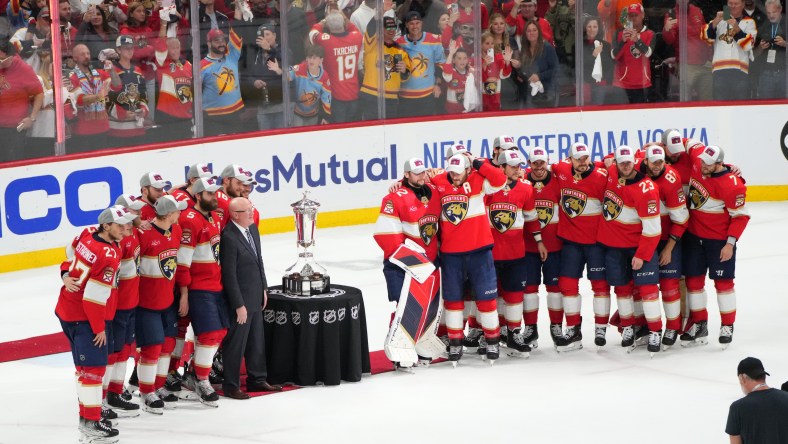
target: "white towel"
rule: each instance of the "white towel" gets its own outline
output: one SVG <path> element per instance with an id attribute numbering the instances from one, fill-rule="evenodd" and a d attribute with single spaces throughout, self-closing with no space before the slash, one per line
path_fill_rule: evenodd
<path id="1" fill-rule="evenodd" d="M 597 83 L 601 82 L 603 75 L 601 57 L 602 53 L 600 52 L 595 58 L 594 65 L 591 76 Z M 597 39 L 594 42 L 595 49 L 602 45 Z"/>
<path id="2" fill-rule="evenodd" d="M 540 80 L 536 82 L 530 82 L 531 93 L 532 97 L 539 93 L 544 93 L 544 89 L 543 85 Z"/>

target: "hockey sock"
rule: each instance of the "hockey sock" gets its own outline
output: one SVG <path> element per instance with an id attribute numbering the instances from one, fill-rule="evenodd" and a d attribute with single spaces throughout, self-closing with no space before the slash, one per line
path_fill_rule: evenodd
<path id="1" fill-rule="evenodd" d="M 163 387 L 166 381 L 167 375 L 169 371 L 169 366 L 171 358 L 171 353 L 175 346 L 176 339 L 173 337 L 165 337 L 165 341 L 161 348 L 161 352 L 158 359 L 156 370 L 155 384 L 154 385 L 156 389 Z"/>
<path id="2" fill-rule="evenodd" d="M 708 320 L 707 303 L 707 295 L 704 288 L 705 286 L 705 276 L 700 276 L 686 277 L 685 281 L 687 288 L 687 303 L 689 307 L 691 323 Z"/>
<path id="3" fill-rule="evenodd" d="M 564 315 L 562 297 L 559 287 L 556 285 L 546 285 L 547 293 L 547 304 L 550 323 L 557 324 L 562 324 Z"/>
<path id="4" fill-rule="evenodd" d="M 220 344 L 226 333 L 225 329 L 204 333 L 197 336 L 195 344 L 194 362 L 194 366 L 195 375 L 198 380 L 206 380 L 209 376 L 215 354 L 218 349 Z"/>
<path id="5" fill-rule="evenodd" d="M 446 316 L 445 307 L 441 307 L 441 316 L 437 332 L 437 336 L 440 337 L 447 336 L 448 334 L 447 332 L 445 316 Z"/>
<path id="6" fill-rule="evenodd" d="M 523 316 L 523 293 L 518 291 L 512 292 L 502 291 L 498 293 L 502 296 L 497 303 L 503 302 L 504 306 L 498 306 L 498 312 L 500 313 L 502 309 L 505 314 L 504 324 L 499 325 L 506 325 L 509 330 L 512 330 L 520 328 Z"/>
<path id="7" fill-rule="evenodd" d="M 499 296 L 496 301 L 497 312 L 498 314 L 499 325 L 504 326 L 502 325 L 507 325 L 506 304 L 505 300 L 502 296 L 502 292 L 499 286 L 498 291 Z M 522 312 L 522 305 L 519 310 Z"/>
<path id="8" fill-rule="evenodd" d="M 633 293 L 633 286 L 630 282 L 630 284 L 619 286 L 615 286 L 615 292 L 620 322 L 620 326 L 623 327 L 632 326 L 634 321 L 634 305 L 632 293 Z"/>
<path id="9" fill-rule="evenodd" d="M 633 297 L 634 311 L 634 325 L 639 326 L 644 326 L 647 324 L 643 309 L 642 300 L 639 290 L 639 287 L 633 287 L 633 291 L 632 293 Z"/>
<path id="10" fill-rule="evenodd" d="M 458 339 L 462 340 L 464 336 L 463 313 L 465 304 L 461 299 L 460 301 L 444 301 L 445 316 L 444 316 L 447 333 L 449 339 Z"/>
<path id="11" fill-rule="evenodd" d="M 140 393 L 152 393 L 155 389 L 155 380 L 159 356 L 161 353 L 162 344 L 155 344 L 157 345 L 142 346 L 140 354 L 140 359 L 137 368 L 137 377 L 138 377 Z"/>
<path id="12" fill-rule="evenodd" d="M 463 314 L 464 319 L 467 319 L 468 328 L 481 328 L 476 318 L 477 312 L 475 304 L 471 303 L 464 303 Z"/>
<path id="13" fill-rule="evenodd" d="M 671 278 L 669 279 L 660 279 L 660 287 L 664 312 L 666 320 L 665 327 L 666 329 L 675 330 L 681 330 L 681 309 L 680 298 L 679 279 L 675 278 Z"/>
<path id="14" fill-rule="evenodd" d="M 659 302 L 659 294 L 657 285 L 653 284 L 654 285 L 647 285 L 639 286 L 639 291 L 642 302 L 642 306 L 647 323 L 649 331 L 656 332 L 662 330 L 661 309 Z"/>
<path id="15" fill-rule="evenodd" d="M 493 344 L 499 342 L 500 336 L 500 326 L 498 322 L 496 299 L 484 301 L 476 301 L 476 305 L 480 322 L 487 342 Z"/>
<path id="16" fill-rule="evenodd" d="M 114 372 L 114 368 L 116 364 L 118 355 L 117 353 L 112 353 L 108 355 L 108 363 L 105 370 L 102 380 L 102 399 L 106 399 L 106 395 Z"/>
<path id="17" fill-rule="evenodd" d="M 538 318 L 539 301 L 538 286 L 526 286 L 522 309 L 523 313 L 523 317 L 525 325 L 533 325 L 537 324 Z"/>
<path id="18" fill-rule="evenodd" d="M 122 351 L 118 354 L 120 356 L 114 366 L 110 382 L 108 387 L 108 391 L 119 394 L 123 392 L 127 368 L 128 356 L 124 359 L 124 352 Z"/>
<path id="19" fill-rule="evenodd" d="M 718 304 L 721 316 L 721 321 L 722 325 L 734 325 L 736 314 L 736 294 L 734 288 L 734 283 L 733 279 L 720 279 L 714 281 Z"/>
<path id="20" fill-rule="evenodd" d="M 562 301 L 564 313 L 566 317 L 566 323 L 567 327 L 572 327 L 578 325 L 580 322 L 581 297 L 579 293 L 579 278 L 563 277 L 562 275 L 559 279 L 559 286 L 562 296 Z"/>
<path id="21" fill-rule="evenodd" d="M 170 365 L 168 371 L 171 372 L 177 371 L 180 366 L 185 343 L 185 339 L 188 331 L 188 327 L 190 323 L 190 317 L 178 317 L 178 328 L 177 335 L 175 339 L 175 346 L 171 354 Z"/>
<path id="22" fill-rule="evenodd" d="M 78 398 L 82 412 L 81 416 L 88 420 L 97 421 L 101 420 L 102 392 L 102 380 L 106 369 L 104 366 L 96 367 L 83 367 L 81 366 L 77 368 L 79 373 L 78 386 Z"/>
<path id="23" fill-rule="evenodd" d="M 606 280 L 591 280 L 591 285 L 594 297 L 593 302 L 593 306 L 595 317 L 595 324 L 602 325 L 607 325 L 609 320 L 611 304 L 610 295 L 610 287 Z"/>

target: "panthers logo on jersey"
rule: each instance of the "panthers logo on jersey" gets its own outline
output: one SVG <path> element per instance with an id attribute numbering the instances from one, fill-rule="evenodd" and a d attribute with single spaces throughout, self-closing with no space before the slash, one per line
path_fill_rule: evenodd
<path id="1" fill-rule="evenodd" d="M 420 236 L 424 244 L 429 246 L 432 241 L 437 233 L 438 229 L 438 217 L 435 215 L 426 215 L 419 219 L 418 223 Z"/>
<path id="2" fill-rule="evenodd" d="M 702 208 L 704 204 L 708 201 L 709 196 L 708 192 L 703 185 L 694 178 L 690 180 L 689 187 L 689 209 L 698 209 Z"/>
<path id="3" fill-rule="evenodd" d="M 608 190 L 605 194 L 602 207 L 603 213 L 605 220 L 610 221 L 617 219 L 621 213 L 623 206 L 623 202 L 621 198 L 612 191 Z"/>
<path id="4" fill-rule="evenodd" d="M 177 249 L 170 249 L 160 252 L 158 256 L 158 260 L 161 273 L 168 280 L 172 280 L 175 274 L 177 267 Z"/>
<path id="5" fill-rule="evenodd" d="M 210 240 L 211 251 L 212 251 L 215 260 L 218 265 L 220 262 L 220 235 L 216 233 Z"/>
<path id="6" fill-rule="evenodd" d="M 467 216 L 468 208 L 468 197 L 464 195 L 450 195 L 442 197 L 442 208 L 443 218 L 453 224 L 458 225 Z"/>
<path id="7" fill-rule="evenodd" d="M 535 204 L 537 213 L 538 219 L 540 223 L 540 227 L 543 228 L 548 225 L 552 221 L 554 214 L 554 210 L 553 203 L 548 200 L 536 200 Z"/>
<path id="8" fill-rule="evenodd" d="M 193 98 L 192 90 L 191 86 L 187 85 L 181 85 L 176 90 L 176 94 L 179 101 L 183 104 L 187 103 L 191 103 Z"/>
<path id="9" fill-rule="evenodd" d="M 573 189 L 562 189 L 561 204 L 564 213 L 571 218 L 577 217 L 582 214 L 585 208 L 587 200 L 587 194 Z"/>
<path id="10" fill-rule="evenodd" d="M 516 205 L 509 203 L 494 203 L 490 205 L 489 215 L 490 223 L 498 232 L 503 233 L 509 230 L 514 224 L 516 220 L 518 211 Z"/>

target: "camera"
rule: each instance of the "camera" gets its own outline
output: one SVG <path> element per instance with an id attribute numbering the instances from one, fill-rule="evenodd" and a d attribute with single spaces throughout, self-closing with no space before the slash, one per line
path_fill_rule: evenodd
<path id="1" fill-rule="evenodd" d="M 400 62 L 402 62 L 402 55 L 400 54 L 397 54 L 393 55 L 393 62 L 395 66 Z"/>

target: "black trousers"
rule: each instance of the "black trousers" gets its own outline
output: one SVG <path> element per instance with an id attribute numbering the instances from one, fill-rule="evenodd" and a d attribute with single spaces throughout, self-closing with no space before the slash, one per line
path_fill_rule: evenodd
<path id="1" fill-rule="evenodd" d="M 223 388 L 225 392 L 232 388 L 240 388 L 240 374 L 241 362 L 244 357 L 248 383 L 260 384 L 266 381 L 267 375 L 262 309 L 258 306 L 256 310 L 250 310 L 247 306 L 247 322 L 243 324 L 238 324 L 234 309 L 230 314 L 230 327 L 222 345 L 222 354 L 224 370 L 224 379 Z"/>

